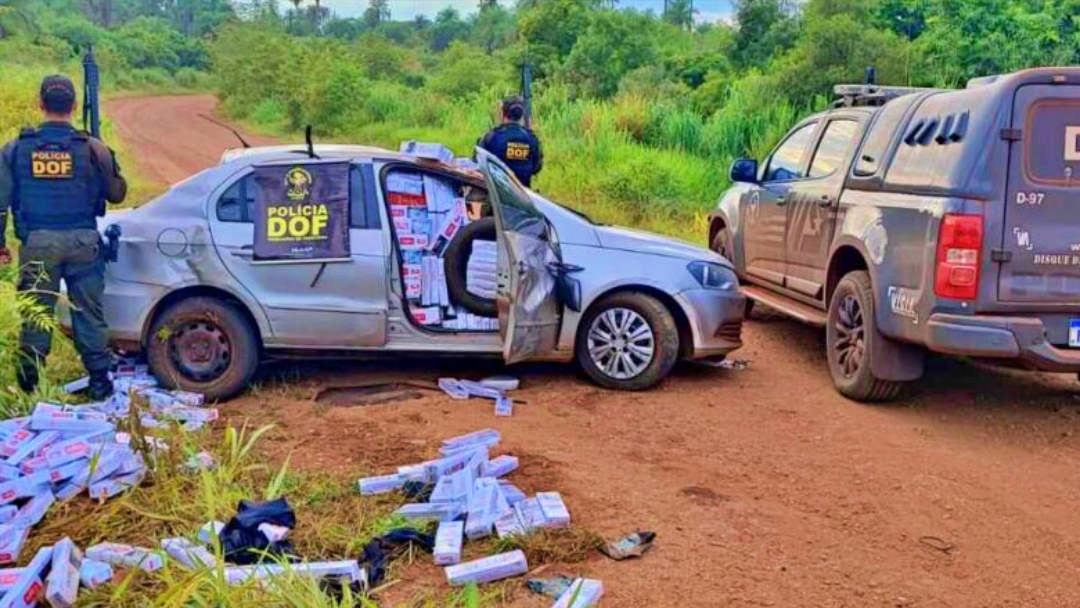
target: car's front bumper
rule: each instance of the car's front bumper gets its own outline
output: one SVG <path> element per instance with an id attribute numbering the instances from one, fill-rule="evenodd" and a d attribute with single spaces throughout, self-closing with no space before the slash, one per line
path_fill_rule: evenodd
<path id="1" fill-rule="evenodd" d="M 675 296 L 687 316 L 693 336 L 693 349 L 687 354 L 690 359 L 700 359 L 725 355 L 742 346 L 741 330 L 745 311 L 745 298 L 740 292 L 706 289 L 696 289 L 682 292 Z"/>
<path id="2" fill-rule="evenodd" d="M 1080 349 L 1072 349 L 1056 346 L 1047 340 L 1048 333 L 1042 319 L 1031 317 L 992 316 L 968 316 L 937 313 L 931 316 L 927 323 L 927 346 L 935 352 L 984 358 L 1018 360 L 1035 369 L 1054 372 L 1080 372 Z"/>

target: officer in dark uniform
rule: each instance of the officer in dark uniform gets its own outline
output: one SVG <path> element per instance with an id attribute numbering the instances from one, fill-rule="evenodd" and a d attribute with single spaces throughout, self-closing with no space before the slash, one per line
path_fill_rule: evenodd
<path id="1" fill-rule="evenodd" d="M 63 76 L 49 76 L 41 83 L 40 102 L 45 122 L 37 128 L 24 129 L 18 138 L 5 145 L 0 155 L 0 227 L 6 227 L 9 206 L 13 215 L 15 231 L 22 244 L 20 253 L 21 273 L 19 290 L 30 294 L 51 313 L 63 278 L 71 301 L 75 345 L 90 376 L 90 395 L 97 401 L 109 396 L 113 389 L 109 374 L 108 330 L 103 313 L 104 269 L 103 243 L 96 227 L 96 218 L 105 214 L 106 201 L 117 203 L 126 198 L 127 185 L 111 150 L 104 143 L 71 126 L 71 117 L 77 101 L 73 81 Z M 24 322 L 21 338 L 24 360 L 19 371 L 19 387 L 31 393 L 38 383 L 38 370 L 51 349 L 51 334 L 32 322 Z M 0 262 L 9 263 L 12 256 L 4 240 L 4 230 L 0 229 Z"/>
<path id="2" fill-rule="evenodd" d="M 502 123 L 487 133 L 479 142 L 479 146 L 495 155 L 513 171 L 521 183 L 527 187 L 531 187 L 532 178 L 543 169 L 543 154 L 540 141 L 530 128 L 524 126 L 525 106 L 524 101 L 518 97 L 504 100 L 502 107 Z"/>

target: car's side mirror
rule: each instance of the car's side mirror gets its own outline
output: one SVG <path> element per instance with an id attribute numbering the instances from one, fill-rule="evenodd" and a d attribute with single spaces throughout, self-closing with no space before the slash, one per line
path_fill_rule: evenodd
<path id="1" fill-rule="evenodd" d="M 758 161 L 754 159 L 744 158 L 739 158 L 733 162 L 730 173 L 731 181 L 738 183 L 758 183 Z"/>

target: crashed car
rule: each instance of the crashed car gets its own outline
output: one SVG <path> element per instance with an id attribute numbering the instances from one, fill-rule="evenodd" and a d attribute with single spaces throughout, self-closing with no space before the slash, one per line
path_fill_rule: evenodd
<path id="1" fill-rule="evenodd" d="M 587 376 L 603 387 L 639 391 L 659 384 L 679 359 L 719 359 L 741 346 L 740 333 L 745 302 L 730 263 L 714 252 L 648 233 L 600 225 L 523 187 L 502 162 L 480 150 L 475 164 L 440 161 L 370 147 L 318 145 L 304 151 L 288 146 L 227 151 L 221 163 L 180 183 L 143 207 L 106 217 L 102 226 L 116 224 L 121 230 L 117 261 L 108 266 L 105 307 L 113 345 L 123 352 L 145 352 L 153 373 L 164 386 L 204 393 L 213 400 L 235 395 L 249 384 L 261 360 L 278 357 L 394 353 L 500 355 L 510 364 L 526 361 L 576 361 Z M 331 161 L 348 163 L 348 250 L 345 259 L 265 261 L 254 254 L 256 193 L 251 178 L 258 167 L 297 167 Z M 403 248 L 409 223 L 396 216 L 388 181 L 414 180 L 431 185 L 438 183 L 469 199 L 471 222 L 446 248 L 433 277 L 447 274 L 440 307 L 423 308 L 409 281 L 413 271 Z M 467 291 L 461 272 L 471 264 L 461 240 L 489 238 L 498 277 L 486 299 Z M 433 326 L 432 312 L 445 317 Z"/>

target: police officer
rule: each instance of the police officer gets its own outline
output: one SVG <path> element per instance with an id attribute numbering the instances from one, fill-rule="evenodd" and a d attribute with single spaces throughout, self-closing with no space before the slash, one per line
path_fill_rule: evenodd
<path id="1" fill-rule="evenodd" d="M 502 103 L 502 123 L 487 133 L 479 142 L 479 146 L 495 155 L 511 169 L 523 185 L 530 188 L 533 176 L 540 172 L 543 166 L 543 155 L 540 141 L 530 128 L 524 126 L 525 104 L 521 98 L 509 98 Z"/>
<path id="2" fill-rule="evenodd" d="M 102 142 L 73 127 L 70 120 L 77 101 L 73 81 L 63 76 L 49 76 L 43 80 L 40 91 L 40 105 L 45 122 L 37 128 L 24 129 L 16 140 L 9 142 L 0 154 L 0 227 L 6 227 L 9 206 L 14 219 L 15 232 L 22 243 L 20 255 L 21 271 L 19 290 L 30 294 L 51 313 L 63 278 L 71 301 L 75 345 L 90 376 L 90 398 L 100 401 L 114 391 L 109 376 L 108 330 L 103 313 L 104 269 L 103 245 L 96 227 L 96 218 L 105 214 L 106 200 L 117 204 L 126 198 L 127 185 L 111 150 Z M 24 321 L 21 337 L 24 358 L 19 371 L 19 386 L 28 393 L 37 387 L 39 365 L 43 364 L 50 350 L 52 335 L 33 322 Z M 4 230 L 0 229 L 0 263 L 10 263 L 11 254 L 4 240 Z"/>

